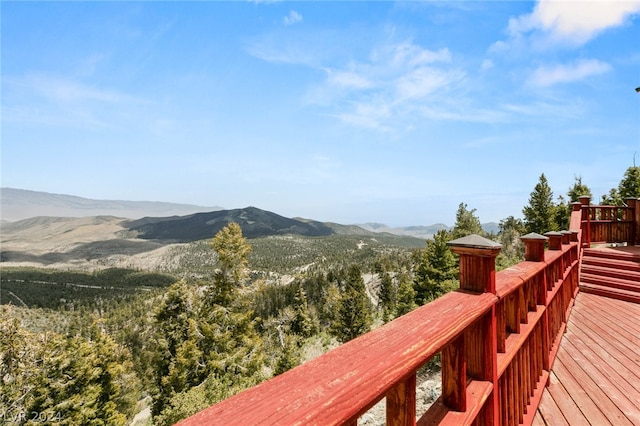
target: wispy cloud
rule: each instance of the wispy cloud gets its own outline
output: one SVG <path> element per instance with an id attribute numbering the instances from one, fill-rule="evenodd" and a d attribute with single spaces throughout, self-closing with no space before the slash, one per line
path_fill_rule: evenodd
<path id="1" fill-rule="evenodd" d="M 129 107 L 135 105 L 144 105 L 148 102 L 141 98 L 119 91 L 84 83 L 80 81 L 46 74 L 31 74 L 23 76 L 3 78 L 3 120 L 24 123 L 36 123 L 55 126 L 102 128 L 109 126 L 108 122 L 115 116 L 121 116 L 124 107 Z M 113 115 L 105 114 L 104 111 L 113 111 Z"/>
<path id="2" fill-rule="evenodd" d="M 285 25 L 289 26 L 303 21 L 303 16 L 299 13 L 297 11 L 291 10 L 288 15 L 283 18 L 283 21 Z"/>
<path id="3" fill-rule="evenodd" d="M 611 65 L 598 60 L 591 59 L 589 60 L 579 60 L 570 64 L 563 64 L 551 66 L 543 66 L 539 67 L 534 71 L 529 79 L 529 84 L 539 87 L 546 87 L 563 83 L 569 83 L 583 80 L 589 77 L 606 73 L 611 70 Z"/>
<path id="4" fill-rule="evenodd" d="M 5 83 L 12 88 L 18 88 L 23 93 L 32 95 L 47 99 L 48 101 L 64 103 L 89 101 L 93 101 L 109 103 L 140 101 L 134 97 L 121 92 L 99 87 L 94 85 L 88 85 L 78 81 L 49 75 L 28 75 L 21 77 L 14 78 L 10 77 L 5 78 Z"/>
<path id="5" fill-rule="evenodd" d="M 449 49 L 429 50 L 410 41 L 403 41 L 398 43 L 384 43 L 370 49 L 367 57 L 360 60 L 324 68 L 326 75 L 325 81 L 310 92 L 310 102 L 334 109 L 333 115 L 345 123 L 355 126 L 387 131 L 394 127 L 393 122 L 402 122 L 400 115 L 405 118 L 419 110 L 421 104 L 428 101 L 435 102 L 435 97 L 455 86 L 464 79 L 465 73 L 451 65 L 452 59 Z"/>

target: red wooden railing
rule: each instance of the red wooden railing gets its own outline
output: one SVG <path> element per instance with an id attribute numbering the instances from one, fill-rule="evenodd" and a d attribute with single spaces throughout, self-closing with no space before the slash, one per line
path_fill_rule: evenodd
<path id="1" fill-rule="evenodd" d="M 287 372 L 215 405 L 183 421 L 180 425 L 335 424 L 357 425 L 357 419 L 386 396 L 386 416 L 388 425 L 475 424 L 511 425 L 531 424 L 551 370 L 578 287 L 583 234 L 588 241 L 603 234 L 586 234 L 601 224 L 605 209 L 589 206 L 588 202 L 574 205 L 569 231 L 522 236 L 525 246 L 525 261 L 500 272 L 495 272 L 495 258 L 501 249 L 500 245 L 476 235 L 449 242 L 450 247 L 460 257 L 460 288 L 381 327 Z M 442 378 L 442 395 L 420 419 L 416 419 L 416 371 L 437 354 L 441 354 Z M 628 217 L 637 213 L 624 212 L 619 220 L 619 210 L 607 219 L 612 229 L 625 226 Z"/>
<path id="2" fill-rule="evenodd" d="M 574 209 L 580 208 L 582 212 L 581 220 L 582 228 L 586 230 L 584 243 L 586 247 L 592 244 L 603 243 L 619 243 L 640 244 L 640 199 L 630 198 L 626 200 L 626 206 L 593 206 L 589 204 L 590 200 L 589 197 L 581 197 L 579 205 L 575 204 Z"/>

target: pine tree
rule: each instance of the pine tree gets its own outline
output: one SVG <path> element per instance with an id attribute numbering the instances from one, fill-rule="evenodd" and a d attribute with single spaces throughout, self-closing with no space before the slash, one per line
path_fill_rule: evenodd
<path id="1" fill-rule="evenodd" d="M 397 294 L 397 300 L 395 314 L 396 317 L 401 316 L 415 309 L 418 305 L 415 303 L 416 295 L 413 283 L 406 274 L 400 274 Z"/>
<path id="2" fill-rule="evenodd" d="M 433 240 L 428 240 L 425 249 L 416 253 L 416 258 L 414 286 L 416 297 L 415 301 L 419 305 L 426 304 L 445 293 L 453 287 L 458 275 L 458 265 L 455 257 L 446 243 L 451 240 L 449 234 L 446 230 L 440 230 L 434 236 Z"/>
<path id="3" fill-rule="evenodd" d="M 592 193 L 588 186 L 582 183 L 582 178 L 576 175 L 574 183 L 569 189 L 567 193 L 568 199 L 565 203 L 565 198 L 559 195 L 556 207 L 556 215 L 555 219 L 558 229 L 569 229 L 572 206 L 571 204 L 578 201 L 581 196 L 587 196 L 592 197 Z"/>
<path id="4" fill-rule="evenodd" d="M 510 216 L 500 221 L 499 225 L 498 242 L 502 245 L 502 249 L 496 260 L 496 265 L 497 269 L 501 270 L 520 262 L 524 259 L 524 245 L 520 239 L 521 236 L 525 234 L 525 227 L 523 221 L 512 216 Z"/>
<path id="5" fill-rule="evenodd" d="M 372 324 L 372 318 L 371 307 L 360 268 L 356 265 L 352 265 L 348 270 L 344 290 L 341 295 L 338 307 L 338 316 L 334 324 L 333 329 L 334 335 L 343 343 L 369 331 Z"/>
<path id="6" fill-rule="evenodd" d="M 330 326 L 336 322 L 338 318 L 338 308 L 340 304 L 341 296 L 341 292 L 336 282 L 330 281 L 323 294 L 322 308 L 320 317 L 324 326 Z"/>
<path id="7" fill-rule="evenodd" d="M 604 195 L 602 198 L 602 203 L 606 205 L 616 205 L 620 206 L 624 205 L 627 198 L 640 198 L 640 167 L 635 165 L 635 159 L 634 161 L 634 165 L 630 167 L 625 171 L 624 175 L 617 188 L 612 188 L 608 195 Z"/>
<path id="8" fill-rule="evenodd" d="M 585 196 L 592 198 L 592 193 L 589 187 L 585 184 L 583 184 L 581 176 L 576 176 L 573 186 L 569 188 L 569 189 L 567 194 L 569 198 L 569 203 L 578 202 L 580 197 Z"/>
<path id="9" fill-rule="evenodd" d="M 381 282 L 379 292 L 379 305 L 382 309 L 383 313 L 383 322 L 387 323 L 395 311 L 396 303 L 396 289 L 394 288 L 393 281 L 390 274 L 386 271 L 381 273 Z"/>
<path id="10" fill-rule="evenodd" d="M 554 231 L 559 230 L 556 221 L 556 207 L 553 201 L 553 193 L 544 174 L 543 173 L 530 195 L 529 204 L 523 208 L 524 221 L 527 233 L 534 232 L 539 234 L 543 234 L 550 231 Z"/>
<path id="11" fill-rule="evenodd" d="M 219 268 L 214 275 L 214 281 L 209 294 L 210 303 L 226 306 L 236 298 L 237 289 L 243 284 L 248 275 L 248 258 L 252 250 L 251 246 L 243 236 L 240 225 L 232 222 L 216 234 L 211 241 L 210 245 L 215 251 L 218 257 L 218 264 Z"/>
<path id="12" fill-rule="evenodd" d="M 467 235 L 476 234 L 484 236 L 484 232 L 481 224 L 479 218 L 475 215 L 476 209 L 468 210 L 466 203 L 460 203 L 456 215 L 456 222 L 451 232 L 450 239 L 455 239 L 467 236 Z"/>
<path id="13" fill-rule="evenodd" d="M 291 324 L 291 331 L 294 333 L 306 338 L 314 334 L 316 328 L 311 317 L 307 301 L 306 294 L 301 284 L 299 284 L 293 304 L 294 314 Z"/>

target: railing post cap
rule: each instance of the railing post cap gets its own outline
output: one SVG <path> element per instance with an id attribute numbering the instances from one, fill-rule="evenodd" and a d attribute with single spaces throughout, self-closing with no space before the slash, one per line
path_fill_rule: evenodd
<path id="1" fill-rule="evenodd" d="M 524 242 L 531 241 L 544 241 L 548 240 L 548 237 L 539 234 L 534 232 L 530 233 L 520 237 L 520 240 Z"/>
<path id="2" fill-rule="evenodd" d="M 497 256 L 502 249 L 502 245 L 494 241 L 488 239 L 476 234 L 473 234 L 447 242 L 447 244 L 455 254 L 469 254 L 481 256 Z"/>
<path id="3" fill-rule="evenodd" d="M 581 209 L 582 203 L 581 203 L 578 201 L 571 203 L 572 207 L 572 211 L 577 211 Z"/>
<path id="4" fill-rule="evenodd" d="M 550 232 L 546 232 L 544 235 L 548 237 L 555 237 L 562 236 L 562 233 L 557 231 L 548 231 Z"/>

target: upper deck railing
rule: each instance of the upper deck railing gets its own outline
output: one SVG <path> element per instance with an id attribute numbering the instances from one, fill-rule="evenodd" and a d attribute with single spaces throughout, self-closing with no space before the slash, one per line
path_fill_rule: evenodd
<path id="1" fill-rule="evenodd" d="M 635 218 L 631 233 L 635 231 L 638 221 L 636 203 L 624 213 L 601 213 L 609 210 L 590 206 L 588 201 L 573 205 L 570 231 L 522 236 L 525 246 L 525 261 L 500 272 L 495 271 L 495 259 L 501 249 L 500 245 L 478 236 L 471 236 L 449 242 L 450 247 L 460 257 L 460 288 L 385 325 L 302 365 L 208 408 L 180 423 L 186 425 L 333 424 L 356 425 L 358 418 L 386 396 L 386 420 L 388 425 L 475 424 L 511 425 L 531 423 L 548 379 L 573 302 L 578 290 L 580 261 L 583 244 L 606 235 L 637 237 L 616 229 L 625 227 L 631 214 Z M 441 354 L 442 394 L 421 418 L 416 419 L 416 371 L 437 354 Z M 587 234 L 606 222 L 610 224 L 610 233 Z"/>
<path id="2" fill-rule="evenodd" d="M 600 243 L 617 243 L 640 244 L 640 199 L 630 198 L 626 200 L 626 206 L 593 206 L 589 204 L 589 197 L 581 197 L 579 202 L 582 213 L 581 220 L 581 226 L 585 231 L 585 245 Z"/>

